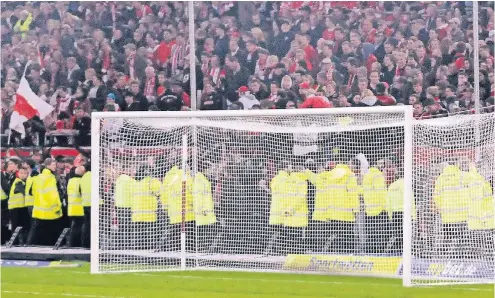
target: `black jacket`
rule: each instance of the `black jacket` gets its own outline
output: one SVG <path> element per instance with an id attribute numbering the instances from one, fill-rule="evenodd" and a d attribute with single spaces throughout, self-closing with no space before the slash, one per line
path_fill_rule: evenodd
<path id="1" fill-rule="evenodd" d="M 10 174 L 6 172 L 2 172 L 1 175 L 1 186 L 6 195 L 8 196 L 10 192 L 10 190 L 15 179 L 16 178 L 14 173 Z"/>
<path id="2" fill-rule="evenodd" d="M 182 97 L 173 92 L 169 89 L 168 88 L 165 92 L 156 102 L 157 107 L 162 111 L 180 111 L 183 105 L 183 102 Z"/>
<path id="3" fill-rule="evenodd" d="M 222 96 L 217 92 L 215 91 L 209 94 L 204 93 L 201 98 L 201 105 L 200 109 L 203 110 L 222 110 L 223 108 L 223 96 Z"/>

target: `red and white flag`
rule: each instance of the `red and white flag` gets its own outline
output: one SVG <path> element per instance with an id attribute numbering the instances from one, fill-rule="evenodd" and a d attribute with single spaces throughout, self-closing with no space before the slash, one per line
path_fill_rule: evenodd
<path id="1" fill-rule="evenodd" d="M 13 112 L 11 116 L 9 128 L 20 133 L 24 139 L 25 133 L 23 123 L 37 115 L 42 119 L 43 119 L 55 109 L 52 106 L 44 101 L 33 92 L 28 82 L 24 76 L 23 76 L 20 82 L 19 87 L 16 93 L 16 99 Z"/>

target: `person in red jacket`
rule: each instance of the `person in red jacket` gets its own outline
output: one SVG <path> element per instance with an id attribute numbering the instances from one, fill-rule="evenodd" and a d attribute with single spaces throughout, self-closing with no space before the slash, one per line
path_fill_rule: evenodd
<path id="1" fill-rule="evenodd" d="M 172 47 L 174 46 L 176 42 L 173 38 L 172 34 L 170 30 L 166 29 L 165 31 L 164 29 L 163 35 L 164 39 L 163 40 L 159 45 L 156 51 L 155 52 L 155 57 L 159 65 L 163 67 L 166 65 L 170 57 Z"/>
<path id="2" fill-rule="evenodd" d="M 377 99 L 381 102 L 381 104 L 385 106 L 390 105 L 395 105 L 396 103 L 396 99 L 392 96 L 388 94 L 388 84 L 381 82 L 376 85 L 376 95 Z"/>
<path id="3" fill-rule="evenodd" d="M 333 103 L 330 102 L 326 97 L 322 96 L 316 96 L 312 95 L 312 96 L 307 97 L 303 103 L 298 107 L 301 108 L 334 108 Z"/>

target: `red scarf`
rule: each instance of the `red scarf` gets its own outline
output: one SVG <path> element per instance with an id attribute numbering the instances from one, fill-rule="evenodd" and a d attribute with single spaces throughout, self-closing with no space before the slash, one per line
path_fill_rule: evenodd
<path id="1" fill-rule="evenodd" d="M 356 75 L 350 74 L 349 79 L 347 86 L 350 86 L 348 87 L 352 86 L 352 84 L 355 76 Z"/>
<path id="2" fill-rule="evenodd" d="M 172 48 L 172 67 L 171 65 L 172 71 L 172 75 L 176 74 L 178 69 L 178 65 L 179 61 L 183 61 L 183 58 L 187 55 L 188 51 L 189 50 L 187 45 L 183 45 L 181 46 L 177 44 L 174 44 Z"/>
<path id="3" fill-rule="evenodd" d="M 220 81 L 220 79 L 221 77 L 226 75 L 226 71 L 223 69 L 219 67 L 215 67 L 217 68 L 211 68 L 209 72 L 209 74 L 212 78 L 214 84 L 217 85 Z"/>
<path id="4" fill-rule="evenodd" d="M 110 66 L 111 62 L 111 58 L 109 53 L 107 51 L 104 55 L 103 60 L 103 69 L 108 70 Z"/>
<path id="5" fill-rule="evenodd" d="M 144 95 L 147 96 L 155 96 L 156 92 L 155 87 L 155 77 L 153 76 L 152 78 L 147 80 L 145 86 L 144 91 Z"/>

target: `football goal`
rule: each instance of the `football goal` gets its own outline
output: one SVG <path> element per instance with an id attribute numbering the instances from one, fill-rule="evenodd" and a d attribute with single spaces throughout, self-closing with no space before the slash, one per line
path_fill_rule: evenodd
<path id="1" fill-rule="evenodd" d="M 181 270 L 226 270 L 310 273 L 402 278 L 405 286 L 441 284 L 493 282 L 493 216 L 494 114 L 464 115 L 433 120 L 415 121 L 410 106 L 328 109 L 173 112 L 105 112 L 92 114 L 92 180 L 91 273 Z"/>

